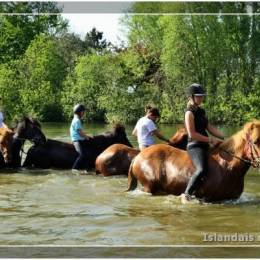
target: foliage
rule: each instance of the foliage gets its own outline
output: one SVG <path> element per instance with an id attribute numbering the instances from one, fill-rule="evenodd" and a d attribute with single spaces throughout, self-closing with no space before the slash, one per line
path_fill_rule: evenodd
<path id="1" fill-rule="evenodd" d="M 260 17 L 249 13 L 259 13 L 260 3 L 254 2 L 211 2 L 203 3 L 169 2 L 161 3 L 137 2 L 132 6 L 136 13 L 168 12 L 187 13 L 183 15 L 132 15 L 123 17 L 123 26 L 127 29 L 128 46 L 114 47 L 103 37 L 103 33 L 94 28 L 82 38 L 67 31 L 67 22 L 58 16 L 0 16 L 0 89 L 6 114 L 10 117 L 23 113 L 30 113 L 42 120 L 70 120 L 73 104 L 80 102 L 86 105 L 88 120 L 97 120 L 133 122 L 143 115 L 145 105 L 150 104 L 159 107 L 161 114 L 161 122 L 166 123 L 182 122 L 187 100 L 184 89 L 193 82 L 201 82 L 208 94 L 205 104 L 208 116 L 213 123 L 240 124 L 253 118 L 260 118 L 260 83 L 259 79 L 260 65 Z M 18 12 L 34 13 L 59 11 L 55 3 L 21 2 L 0 4 L 0 12 Z M 218 15 L 192 15 L 192 13 L 213 13 Z M 224 15 L 224 13 L 237 13 L 237 15 Z"/>
<path id="2" fill-rule="evenodd" d="M 57 13 L 60 11 L 57 7 L 55 3 L 47 2 L 2 2 L 0 5 L 0 9 L 1 13 L 28 13 L 32 15 L 5 15 L 0 16 L 0 63 L 7 62 L 17 58 L 24 53 L 32 40 L 38 35 L 42 33 L 53 35 L 57 35 L 66 29 L 67 23 L 58 15 L 34 15 L 32 14 L 39 13 Z"/>

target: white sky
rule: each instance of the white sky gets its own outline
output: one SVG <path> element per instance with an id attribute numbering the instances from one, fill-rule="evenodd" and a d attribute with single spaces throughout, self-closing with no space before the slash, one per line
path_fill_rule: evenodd
<path id="1" fill-rule="evenodd" d="M 113 43 L 118 45 L 122 41 L 126 42 L 125 34 L 122 26 L 119 21 L 123 14 L 62 14 L 63 17 L 69 20 L 69 27 L 70 31 L 75 33 L 79 35 L 83 38 L 87 32 L 89 32 L 94 27 L 99 31 L 103 32 L 104 38 Z"/>

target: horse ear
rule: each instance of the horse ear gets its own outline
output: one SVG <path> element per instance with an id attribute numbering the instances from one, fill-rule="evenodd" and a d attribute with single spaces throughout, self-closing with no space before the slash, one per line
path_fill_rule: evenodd
<path id="1" fill-rule="evenodd" d="M 255 123 L 253 122 L 248 122 L 250 123 L 246 123 L 244 127 L 245 134 L 246 133 L 248 133 L 252 131 L 255 127 Z"/>

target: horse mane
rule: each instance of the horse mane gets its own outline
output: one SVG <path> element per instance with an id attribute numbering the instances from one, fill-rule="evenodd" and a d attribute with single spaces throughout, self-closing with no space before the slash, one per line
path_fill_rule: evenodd
<path id="1" fill-rule="evenodd" d="M 123 124 L 119 123 L 115 123 L 114 125 L 113 123 L 113 131 L 112 129 L 113 133 L 117 134 L 124 133 L 125 133 L 125 126 Z"/>
<path id="2" fill-rule="evenodd" d="M 228 138 L 219 145 L 215 147 L 212 148 L 212 151 L 218 151 L 223 149 L 224 150 L 234 153 L 234 152 L 242 149 L 244 142 L 243 143 L 244 137 L 244 133 L 243 129 L 234 134 L 230 137 Z"/>
<path id="3" fill-rule="evenodd" d="M 23 116 L 22 119 L 19 120 L 19 122 L 21 122 L 26 121 L 24 122 L 29 123 L 33 124 L 33 125 L 38 127 L 41 128 L 41 125 L 39 121 L 35 118 L 27 116 Z"/>
<path id="4" fill-rule="evenodd" d="M 2 127 L 1 129 L 0 127 L 0 136 L 5 136 L 9 134 L 13 134 L 13 130 L 9 128 Z"/>
<path id="5" fill-rule="evenodd" d="M 41 128 L 41 125 L 38 119 L 34 118 L 29 118 L 33 125 L 38 127 Z"/>
<path id="6" fill-rule="evenodd" d="M 240 130 L 227 139 L 217 147 L 213 148 L 214 151 L 223 149 L 233 153 L 242 149 L 243 149 L 244 143 L 246 139 L 246 134 L 249 133 L 250 129 L 254 129 L 252 128 L 256 125 L 260 127 L 260 121 L 255 119 L 251 121 L 246 123 L 241 130 Z"/>

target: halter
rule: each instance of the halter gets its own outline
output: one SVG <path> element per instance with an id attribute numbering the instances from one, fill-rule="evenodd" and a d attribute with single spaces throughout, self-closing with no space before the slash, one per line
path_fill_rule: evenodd
<path id="1" fill-rule="evenodd" d="M 251 163 L 253 167 L 258 168 L 260 167 L 260 156 L 256 147 L 256 145 L 253 141 L 250 135 L 247 132 L 246 136 L 247 144 L 250 150 Z"/>
<path id="2" fill-rule="evenodd" d="M 250 154 L 251 160 L 245 159 L 241 157 L 237 156 L 233 153 L 225 149 L 220 147 L 220 151 L 221 150 L 227 153 L 233 157 L 240 160 L 241 161 L 254 167 L 255 168 L 259 168 L 260 166 L 260 156 L 256 148 L 256 146 L 251 138 L 251 137 L 248 132 L 246 135 L 246 141 L 247 141 L 246 145 L 247 149 L 250 149 Z"/>

